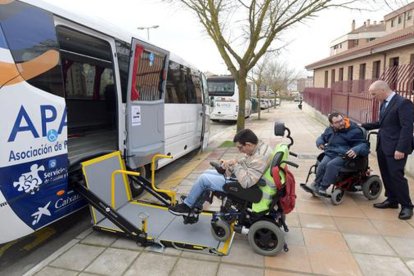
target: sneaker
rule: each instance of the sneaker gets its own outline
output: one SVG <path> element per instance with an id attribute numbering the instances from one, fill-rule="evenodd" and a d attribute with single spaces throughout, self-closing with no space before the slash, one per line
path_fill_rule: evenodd
<path id="1" fill-rule="evenodd" d="M 181 203 L 174 206 L 170 206 L 168 209 L 168 211 L 174 215 L 179 216 L 183 215 L 187 215 L 191 212 L 191 208 L 189 207 L 184 203 Z"/>

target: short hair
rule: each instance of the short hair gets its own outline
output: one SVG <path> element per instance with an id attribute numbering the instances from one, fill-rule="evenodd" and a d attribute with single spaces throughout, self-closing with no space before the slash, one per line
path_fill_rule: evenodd
<path id="1" fill-rule="evenodd" d="M 254 132 L 252 130 L 248 129 L 244 129 L 240 131 L 234 136 L 233 142 L 235 143 L 238 142 L 243 145 L 244 145 L 248 142 L 249 142 L 256 145 L 258 144 L 258 138 Z"/>
<path id="2" fill-rule="evenodd" d="M 386 92 L 392 91 L 391 90 L 391 89 L 387 82 L 386 82 L 383 80 L 378 80 L 374 82 L 370 85 L 370 87 L 368 88 L 373 89 L 380 89 L 385 91 Z"/>
<path id="3" fill-rule="evenodd" d="M 329 113 L 328 118 L 329 122 L 332 123 L 332 119 L 335 117 L 341 116 L 344 117 L 344 115 L 342 113 L 338 112 L 334 112 L 330 114 Z"/>

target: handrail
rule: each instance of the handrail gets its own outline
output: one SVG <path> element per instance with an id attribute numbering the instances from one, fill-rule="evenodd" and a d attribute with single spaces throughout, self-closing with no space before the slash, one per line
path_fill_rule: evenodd
<path id="1" fill-rule="evenodd" d="M 139 172 L 135 172 L 123 170 L 116 170 L 112 172 L 111 177 L 111 206 L 115 211 L 115 175 L 118 174 L 122 174 L 138 176 L 141 174 Z"/>
<path id="2" fill-rule="evenodd" d="M 164 158 L 174 158 L 170 155 L 156 154 L 152 157 L 151 168 L 151 185 L 154 191 L 161 193 L 167 194 L 169 196 L 171 200 L 171 204 L 174 205 L 176 204 L 176 192 L 169 190 L 160 189 L 155 186 L 155 171 L 156 167 L 155 166 L 155 162 L 157 159 Z"/>

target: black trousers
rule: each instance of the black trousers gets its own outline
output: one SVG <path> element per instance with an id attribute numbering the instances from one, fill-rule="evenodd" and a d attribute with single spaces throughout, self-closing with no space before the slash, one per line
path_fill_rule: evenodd
<path id="1" fill-rule="evenodd" d="M 393 155 L 391 156 L 387 155 L 382 151 L 381 147 L 378 147 L 377 152 L 377 157 L 381 175 L 382 179 L 384 183 L 385 191 L 385 195 L 389 201 L 399 203 L 403 207 L 413 208 L 412 202 L 410 198 L 409 189 L 407 180 L 404 175 L 404 168 L 406 164 L 407 160 L 407 154 L 403 159 L 399 160 L 395 160 Z"/>

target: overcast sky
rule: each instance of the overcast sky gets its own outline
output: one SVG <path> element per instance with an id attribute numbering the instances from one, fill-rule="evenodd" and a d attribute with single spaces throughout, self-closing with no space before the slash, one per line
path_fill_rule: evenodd
<path id="1" fill-rule="evenodd" d="M 60 6 L 85 12 L 90 12 L 115 24 L 136 32 L 147 39 L 147 30 L 139 30 L 135 28 L 159 25 L 157 29 L 150 29 L 150 42 L 169 50 L 180 56 L 204 71 L 208 71 L 218 74 L 226 74 L 227 70 L 215 47 L 196 19 L 190 12 L 182 10 L 176 6 L 157 0 L 121 0 L 113 1 L 91 0 L 45 0 Z M 368 19 L 380 21 L 391 10 L 387 7 L 381 6 L 380 1 L 373 12 L 341 9 L 329 10 L 321 12 L 318 17 L 309 20 L 304 24 L 300 24 L 284 33 L 283 40 L 289 44 L 280 56 L 289 66 L 309 75 L 304 69 L 304 66 L 329 56 L 329 42 L 351 31 L 352 18 L 356 20 L 356 27 L 360 26 Z"/>

